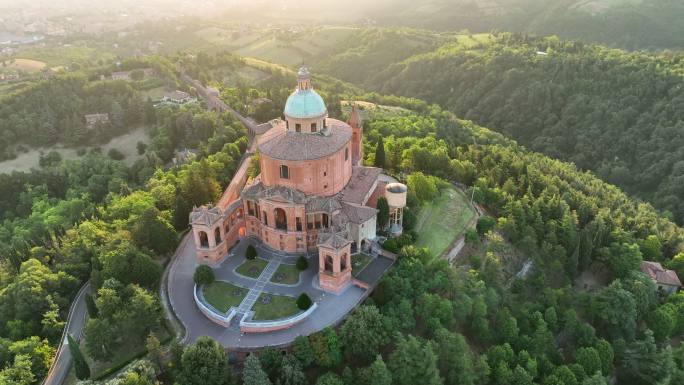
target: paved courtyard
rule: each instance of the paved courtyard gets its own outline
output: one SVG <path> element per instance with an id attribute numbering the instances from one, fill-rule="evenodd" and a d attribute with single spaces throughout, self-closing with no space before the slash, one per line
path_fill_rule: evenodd
<path id="1" fill-rule="evenodd" d="M 230 251 L 230 255 L 215 269 L 216 280 L 229 282 L 250 290 L 239 307 L 240 315 L 236 316 L 230 326 L 226 328 L 211 321 L 202 313 L 194 302 L 193 293 L 194 284 L 192 275 L 197 267 L 193 237 L 188 237 L 181 245 L 169 271 L 168 284 L 168 295 L 174 311 L 186 330 L 185 343 L 191 343 L 201 336 L 210 336 L 226 347 L 247 349 L 288 344 L 300 335 L 308 335 L 339 322 L 355 307 L 363 300 L 366 290 L 352 284 L 339 294 L 328 293 L 319 289 L 317 276 L 319 267 L 317 255 L 309 257 L 309 268 L 300 274 L 299 283 L 292 285 L 288 285 L 271 282 L 273 275 L 280 264 L 295 264 L 299 255 L 282 255 L 260 245 L 258 241 L 247 239 L 241 241 Z M 308 318 L 288 329 L 262 333 L 241 333 L 238 325 L 241 315 L 249 311 L 261 293 L 266 293 L 296 297 L 305 292 L 319 306 Z M 246 277 L 235 272 L 236 268 L 243 263 L 246 247 L 250 242 L 257 247 L 259 257 L 269 262 L 257 279 Z M 377 257 L 359 274 L 359 279 L 373 287 L 393 262 L 385 257 Z"/>

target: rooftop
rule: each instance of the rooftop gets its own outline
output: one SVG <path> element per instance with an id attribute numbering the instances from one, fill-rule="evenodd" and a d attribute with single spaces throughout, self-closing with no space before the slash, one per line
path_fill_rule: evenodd
<path id="1" fill-rule="evenodd" d="M 273 159 L 286 160 L 310 160 L 322 158 L 332 155 L 350 142 L 352 135 L 352 131 L 350 126 L 343 122 L 335 119 L 327 118 L 326 122 L 329 134 L 327 135 L 320 133 L 316 134 L 306 133 L 299 133 L 287 130 L 286 125 L 284 121 L 279 121 L 259 139 L 258 148 L 261 153 Z"/>
<path id="2" fill-rule="evenodd" d="M 297 89 L 287 99 L 284 111 L 285 115 L 292 118 L 296 118 L 305 119 L 322 117 L 327 113 L 327 109 L 321 96 L 312 89 L 303 90 Z"/>
<path id="3" fill-rule="evenodd" d="M 661 284 L 673 286 L 681 286 L 681 283 L 676 273 L 672 270 L 668 270 L 663 268 L 661 264 L 657 262 L 647 261 L 643 261 L 641 265 L 641 271 L 648 275 L 658 283 Z"/>
<path id="4" fill-rule="evenodd" d="M 364 205 L 367 198 L 371 192 L 371 190 L 378 179 L 378 176 L 382 173 L 382 169 L 373 167 L 368 167 L 356 166 L 352 168 L 352 176 L 346 187 L 336 195 L 342 201 L 359 205 Z"/>

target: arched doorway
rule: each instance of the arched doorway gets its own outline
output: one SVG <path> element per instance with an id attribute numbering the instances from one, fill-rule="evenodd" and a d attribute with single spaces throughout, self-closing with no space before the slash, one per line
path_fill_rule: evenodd
<path id="1" fill-rule="evenodd" d="M 221 234 L 220 229 L 221 228 L 217 227 L 214 232 L 215 242 L 217 245 L 221 243 L 222 239 L 221 238 Z"/>
<path id="2" fill-rule="evenodd" d="M 208 236 L 206 232 L 202 231 L 199 232 L 200 246 L 204 248 L 208 248 L 209 246 Z"/>
<path id="3" fill-rule="evenodd" d="M 281 208 L 276 208 L 274 211 L 275 223 L 275 227 L 278 229 L 283 230 L 287 230 L 287 220 L 285 211 Z"/>
<path id="4" fill-rule="evenodd" d="M 325 258 L 325 271 L 331 273 L 333 272 L 333 260 L 332 256 L 328 255 Z"/>

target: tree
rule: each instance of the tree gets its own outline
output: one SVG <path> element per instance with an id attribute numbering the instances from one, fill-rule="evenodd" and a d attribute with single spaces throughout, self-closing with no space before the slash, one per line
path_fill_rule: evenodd
<path id="1" fill-rule="evenodd" d="M 379 137 L 376 146 L 374 163 L 374 167 L 385 168 L 385 151 L 383 139 L 382 137 Z"/>
<path id="2" fill-rule="evenodd" d="M 383 317 L 376 306 L 361 306 L 345 321 L 340 330 L 340 339 L 348 360 L 366 364 L 371 362 L 376 355 L 380 353 L 380 349 L 387 341 Z"/>
<path id="3" fill-rule="evenodd" d="M 314 362 L 315 358 L 309 339 L 305 336 L 300 335 L 295 338 L 293 346 L 293 353 L 295 357 L 297 357 L 304 368 L 309 367 Z"/>
<path id="4" fill-rule="evenodd" d="M 358 375 L 358 382 L 363 385 L 392 385 L 392 375 L 385 364 L 381 355 L 377 355 L 374 361 L 370 366 L 360 369 Z"/>
<path id="5" fill-rule="evenodd" d="M 380 229 L 383 230 L 385 229 L 389 222 L 389 206 L 386 198 L 384 196 L 378 198 L 377 203 L 378 214 L 377 215 L 377 224 Z"/>
<path id="6" fill-rule="evenodd" d="M 138 141 L 136 145 L 137 153 L 140 155 L 144 155 L 147 149 L 147 144 L 141 141 Z"/>
<path id="7" fill-rule="evenodd" d="M 316 382 L 316 385 L 345 385 L 345 383 L 337 374 L 330 372 L 328 372 L 319 377 Z"/>
<path id="8" fill-rule="evenodd" d="M 85 346 L 88 353 L 93 359 L 100 361 L 104 361 L 111 357 L 112 353 L 120 346 L 120 340 L 118 330 L 108 319 L 97 318 L 88 320 L 85 330 Z"/>
<path id="9" fill-rule="evenodd" d="M 313 303 L 311 299 L 306 293 L 303 293 L 298 297 L 296 302 L 299 309 L 304 311 L 309 309 L 312 305 Z"/>
<path id="10" fill-rule="evenodd" d="M 601 364 L 601 370 L 603 374 L 607 376 L 612 373 L 614 357 L 614 351 L 612 345 L 607 341 L 603 339 L 599 339 L 595 347 L 599 355 L 600 360 Z"/>
<path id="11" fill-rule="evenodd" d="M 150 333 L 146 340 L 146 348 L 151 358 L 158 369 L 162 369 L 162 351 L 161 344 L 159 340 L 154 333 Z"/>
<path id="12" fill-rule="evenodd" d="M 243 385 L 272 385 L 266 372 L 262 368 L 259 359 L 256 355 L 252 354 L 247 357 L 245 361 L 243 372 L 242 374 L 243 378 Z"/>
<path id="13" fill-rule="evenodd" d="M 485 234 L 489 231 L 493 229 L 496 224 L 496 220 L 490 216 L 484 215 L 479 218 L 478 217 L 476 228 L 479 235 L 481 236 Z"/>
<path id="14" fill-rule="evenodd" d="M 92 318 L 97 318 L 98 316 L 98 310 L 94 300 L 91 294 L 87 293 L 86 293 L 85 297 L 85 301 L 89 317 Z"/>
<path id="15" fill-rule="evenodd" d="M 316 364 L 323 367 L 333 367 L 340 364 L 342 358 L 338 338 L 334 329 L 328 327 L 321 331 L 310 336 L 311 345 L 313 350 Z"/>
<path id="16" fill-rule="evenodd" d="M 150 207 L 143 212 L 137 219 L 131 231 L 134 240 L 137 246 L 143 248 L 148 248 L 159 255 L 165 255 L 175 250 L 177 243 L 177 234 L 171 224 L 164 219 L 160 211 L 155 207 Z"/>
<path id="17" fill-rule="evenodd" d="M 199 337 L 194 345 L 188 346 L 183 353 L 181 360 L 181 367 L 178 376 L 179 383 L 186 385 L 202 385 L 206 384 L 223 385 L 229 385 L 233 383 L 231 370 L 228 361 L 225 350 L 214 340 L 209 337 Z"/>
<path id="18" fill-rule="evenodd" d="M 303 271 L 307 269 L 309 265 L 307 258 L 303 256 L 299 256 L 296 262 L 296 266 L 299 271 Z"/>
<path id="19" fill-rule="evenodd" d="M 675 326 L 675 319 L 673 306 L 666 304 L 659 307 L 651 311 L 647 318 L 648 327 L 653 331 L 654 338 L 659 342 L 667 340 L 670 336 Z"/>
<path id="20" fill-rule="evenodd" d="M 278 385 L 306 385 L 307 383 L 306 377 L 297 358 L 290 354 L 286 354 L 283 358 L 280 370 L 280 374 L 278 378 Z"/>
<path id="21" fill-rule="evenodd" d="M 660 383 L 666 379 L 670 374 L 674 365 L 669 347 L 660 348 L 656 345 L 655 340 L 651 331 L 647 329 L 644 334 L 643 339 L 636 339 L 620 349 L 618 369 L 615 370 L 619 383 L 639 385 L 654 384 Z"/>
<path id="22" fill-rule="evenodd" d="M 577 363 L 583 367 L 585 373 L 591 376 L 598 372 L 600 373 L 602 368 L 601 367 L 602 365 L 599 353 L 595 348 L 591 347 L 583 347 L 578 349 L 575 353 L 575 359 Z"/>
<path id="23" fill-rule="evenodd" d="M 476 375 L 475 377 L 472 353 L 464 337 L 460 334 L 450 332 L 445 329 L 441 328 L 435 332 L 435 340 L 437 344 L 438 367 L 446 385 L 469 385 L 475 383 Z"/>
<path id="24" fill-rule="evenodd" d="M 89 378 L 91 374 L 89 366 L 82 353 L 79 346 L 70 334 L 67 334 L 67 338 L 69 350 L 72 356 L 74 369 L 76 376 L 79 380 L 85 380 Z"/>
<path id="25" fill-rule="evenodd" d="M 281 352 L 271 347 L 268 347 L 260 352 L 259 357 L 262 367 L 266 372 L 273 383 L 277 379 L 277 375 L 282 362 L 283 356 Z"/>
<path id="26" fill-rule="evenodd" d="M 0 370 L 0 385 L 30 385 L 36 382 L 36 376 L 31 370 L 31 360 L 29 356 L 23 354 L 15 355 L 13 365 Z"/>
<path id="27" fill-rule="evenodd" d="M 595 298 L 597 311 L 597 315 L 604 323 L 608 332 L 617 337 L 621 337 L 629 339 L 633 336 L 636 328 L 637 316 L 636 303 L 631 293 L 623 289 L 620 281 L 615 281 L 607 287 L 602 289 Z"/>
<path id="28" fill-rule="evenodd" d="M 206 265 L 201 265 L 196 268 L 193 276 L 194 282 L 198 285 L 206 285 L 210 284 L 214 282 L 215 278 L 214 272 L 212 268 Z"/>
<path id="29" fill-rule="evenodd" d="M 256 248 L 251 244 L 247 246 L 246 253 L 246 258 L 249 260 L 254 260 L 258 255 Z"/>
<path id="30" fill-rule="evenodd" d="M 393 384 L 398 385 L 412 385 L 416 384 L 435 385 L 441 385 L 442 383 L 437 366 L 437 359 L 430 344 L 428 343 L 421 343 L 416 337 L 412 336 L 406 337 L 399 335 L 396 344 L 396 348 L 389 356 L 388 366 L 393 378 Z"/>

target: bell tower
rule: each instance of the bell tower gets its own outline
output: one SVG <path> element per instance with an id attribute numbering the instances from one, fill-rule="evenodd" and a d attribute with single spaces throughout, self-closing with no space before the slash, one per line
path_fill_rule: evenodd
<path id="1" fill-rule="evenodd" d="M 363 147 L 362 143 L 363 125 L 359 110 L 355 102 L 352 106 L 351 114 L 348 123 L 352 129 L 352 164 L 355 166 L 361 166 L 363 161 Z"/>

